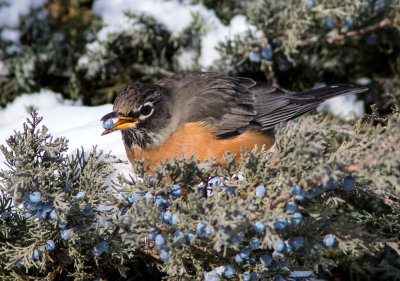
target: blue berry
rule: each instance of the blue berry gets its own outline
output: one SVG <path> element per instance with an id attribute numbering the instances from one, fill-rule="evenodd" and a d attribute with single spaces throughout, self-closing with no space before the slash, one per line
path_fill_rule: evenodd
<path id="1" fill-rule="evenodd" d="M 306 193 L 306 198 L 309 199 L 313 199 L 317 194 L 315 192 L 311 191 L 310 191 Z"/>
<path id="2" fill-rule="evenodd" d="M 253 281 L 258 281 L 259 280 L 258 276 L 256 272 L 250 272 L 250 280 Z"/>
<path id="3" fill-rule="evenodd" d="M 273 54 L 272 48 L 271 45 L 267 45 L 267 46 L 263 48 L 261 52 L 263 57 L 266 59 L 268 59 L 268 60 L 272 58 Z"/>
<path id="4" fill-rule="evenodd" d="M 28 211 L 25 215 L 25 216 L 28 220 L 30 218 L 35 214 L 33 214 L 29 212 Z"/>
<path id="5" fill-rule="evenodd" d="M 102 252 L 107 252 L 109 248 L 109 243 L 107 241 L 104 241 L 100 242 L 100 243 L 98 247 Z"/>
<path id="6" fill-rule="evenodd" d="M 348 26 L 352 26 L 354 23 L 354 21 L 352 17 L 346 17 L 345 21 L 345 25 Z"/>
<path id="7" fill-rule="evenodd" d="M 63 229 L 64 228 L 68 225 L 67 224 L 66 222 L 59 222 L 58 224 L 59 228 Z"/>
<path id="8" fill-rule="evenodd" d="M 40 203 L 39 206 L 40 209 L 47 213 L 50 213 L 53 209 L 52 205 L 45 203 Z"/>
<path id="9" fill-rule="evenodd" d="M 179 218 L 175 215 L 172 215 L 171 224 L 176 225 L 180 223 L 180 222 Z"/>
<path id="10" fill-rule="evenodd" d="M 82 213 L 86 216 L 88 216 L 92 214 L 93 212 L 93 208 L 92 208 L 90 203 L 88 203 L 84 206 L 86 207 L 82 210 Z"/>
<path id="11" fill-rule="evenodd" d="M 305 3 L 306 3 L 306 7 L 309 9 L 311 9 L 314 5 L 314 1 L 312 0 L 306 0 Z"/>
<path id="12" fill-rule="evenodd" d="M 61 239 L 65 240 L 69 240 L 71 235 L 71 231 L 68 229 L 64 230 L 62 230 L 61 235 Z"/>
<path id="13" fill-rule="evenodd" d="M 261 197 L 265 196 L 266 192 L 266 188 L 265 187 L 260 185 L 261 186 L 257 186 L 255 189 L 255 194 L 257 197 Z"/>
<path id="14" fill-rule="evenodd" d="M 227 195 L 235 195 L 236 189 L 235 187 L 228 187 L 230 186 L 226 187 L 225 191 Z"/>
<path id="15" fill-rule="evenodd" d="M 205 235 L 205 229 L 207 226 L 208 225 L 204 222 L 202 221 L 198 223 L 196 229 L 199 238 L 203 238 Z"/>
<path id="16" fill-rule="evenodd" d="M 272 259 L 270 255 L 264 254 L 266 255 L 261 256 L 260 260 L 262 265 L 265 267 L 269 267 L 267 266 L 271 265 Z"/>
<path id="17" fill-rule="evenodd" d="M 54 250 L 55 248 L 55 242 L 52 240 L 48 240 L 45 245 L 46 249 L 50 251 Z"/>
<path id="18" fill-rule="evenodd" d="M 57 219 L 57 215 L 55 209 L 53 209 L 50 214 L 49 216 L 51 220 L 56 220 Z"/>
<path id="19" fill-rule="evenodd" d="M 331 17 L 327 17 L 329 18 L 326 18 L 324 22 L 325 26 L 329 28 L 333 28 L 335 25 L 335 19 Z"/>
<path id="20" fill-rule="evenodd" d="M 281 59 L 280 61 L 279 59 L 278 66 L 278 67 L 281 72 L 285 72 L 285 71 L 289 70 L 290 66 L 289 60 L 288 62 L 286 59 Z"/>
<path id="21" fill-rule="evenodd" d="M 340 185 L 336 182 L 333 182 L 329 183 L 327 188 L 330 189 L 337 189 L 339 186 Z"/>
<path id="22" fill-rule="evenodd" d="M 299 185 L 295 184 L 292 186 L 292 193 L 293 195 L 297 195 L 301 194 L 302 190 L 302 189 Z"/>
<path id="23" fill-rule="evenodd" d="M 367 39 L 368 40 L 366 42 L 368 46 L 375 46 L 377 43 L 377 37 L 374 35 L 370 35 Z"/>
<path id="24" fill-rule="evenodd" d="M 170 223 L 172 223 L 172 219 L 173 215 L 170 211 L 166 211 L 163 215 L 162 218 L 163 222 L 168 223 L 172 224 Z"/>
<path id="25" fill-rule="evenodd" d="M 335 243 L 335 238 L 332 234 L 328 234 L 330 235 L 325 236 L 323 240 L 323 244 L 327 247 L 332 247 Z"/>
<path id="26" fill-rule="evenodd" d="M 283 229 L 288 225 L 288 221 L 285 219 L 281 218 L 277 218 L 275 222 L 274 223 L 274 227 L 277 229 Z"/>
<path id="27" fill-rule="evenodd" d="M 317 249 L 323 249 L 325 247 L 323 243 L 320 241 L 316 242 L 317 243 L 313 246 Z"/>
<path id="28" fill-rule="evenodd" d="M 260 245 L 260 242 L 258 238 L 256 237 L 254 237 L 250 239 L 249 245 L 251 249 L 258 249 Z"/>
<path id="29" fill-rule="evenodd" d="M 306 195 L 305 191 L 299 186 L 296 184 L 295 183 L 292 187 L 292 194 L 295 195 L 296 200 L 302 201 L 302 199 L 303 201 Z"/>
<path id="30" fill-rule="evenodd" d="M 41 192 L 39 191 L 35 191 L 29 194 L 29 201 L 33 203 L 39 203 L 41 200 Z"/>
<path id="31" fill-rule="evenodd" d="M 231 238 L 232 243 L 235 244 L 240 244 L 242 241 L 243 234 L 242 233 L 238 233 L 237 235 Z"/>
<path id="32" fill-rule="evenodd" d="M 182 193 L 182 189 L 180 185 L 173 185 L 171 189 L 171 194 L 174 199 L 178 198 Z"/>
<path id="33" fill-rule="evenodd" d="M 250 278 L 250 272 L 244 272 L 242 275 L 242 277 L 243 281 L 250 281 L 251 276 Z"/>
<path id="34" fill-rule="evenodd" d="M 170 254 L 169 250 L 165 249 L 161 249 L 160 254 L 160 256 L 161 260 L 165 261 L 169 259 L 170 258 Z"/>
<path id="35" fill-rule="evenodd" d="M 278 274 L 276 274 L 275 276 L 274 274 L 273 280 L 276 281 L 285 281 L 284 277 L 282 275 Z"/>
<path id="36" fill-rule="evenodd" d="M 46 219 L 47 215 L 47 213 L 42 210 L 38 210 L 36 214 L 39 219 Z"/>
<path id="37" fill-rule="evenodd" d="M 234 276 L 235 272 L 236 271 L 234 267 L 230 265 L 226 266 L 225 266 L 224 270 L 224 274 L 226 278 L 232 278 Z"/>
<path id="38" fill-rule="evenodd" d="M 23 199 L 24 197 L 24 202 L 27 203 L 31 203 L 30 198 L 30 193 L 25 193 Z"/>
<path id="39" fill-rule="evenodd" d="M 258 63 L 261 61 L 261 57 L 259 52 L 251 52 L 250 55 L 249 59 L 251 62 Z"/>
<path id="40" fill-rule="evenodd" d="M 149 239 L 154 240 L 155 240 L 156 236 L 160 233 L 153 228 L 151 228 L 149 233 L 148 235 Z"/>
<path id="41" fill-rule="evenodd" d="M 72 184 L 71 181 L 67 181 L 67 182 L 62 184 L 61 187 L 62 187 L 64 192 L 67 192 L 70 188 Z"/>
<path id="42" fill-rule="evenodd" d="M 274 245 L 274 250 L 277 252 L 283 252 L 285 248 L 285 244 L 283 240 L 280 239 L 276 241 Z"/>
<path id="43" fill-rule="evenodd" d="M 150 192 L 146 192 L 146 194 L 144 196 L 146 200 L 151 200 L 153 198 L 153 194 Z"/>
<path id="44" fill-rule="evenodd" d="M 109 120 L 104 121 L 102 125 L 102 126 L 105 130 L 109 130 L 113 127 L 114 123 L 112 119 L 107 119 Z"/>
<path id="45" fill-rule="evenodd" d="M 155 204 L 157 204 L 159 206 L 159 210 L 162 211 L 163 211 L 171 204 L 168 201 L 168 199 L 161 197 L 163 196 L 157 195 L 154 200 Z"/>
<path id="46" fill-rule="evenodd" d="M 190 230 L 186 237 L 187 241 L 190 242 L 192 241 L 195 235 L 195 231 L 191 230 Z"/>
<path id="47" fill-rule="evenodd" d="M 214 232 L 214 230 L 213 226 L 209 225 L 208 224 L 205 230 L 205 235 L 208 236 L 212 236 L 213 232 Z"/>
<path id="48" fill-rule="evenodd" d="M 235 257 L 235 261 L 238 265 L 239 264 L 243 263 L 244 259 L 243 258 L 240 254 L 236 254 Z"/>
<path id="49" fill-rule="evenodd" d="M 196 229 L 196 231 L 201 232 L 203 232 L 205 229 L 207 225 L 205 222 L 202 221 L 198 223 Z"/>
<path id="50" fill-rule="evenodd" d="M 42 257 L 42 252 L 36 249 L 34 249 L 32 257 L 34 258 L 32 259 L 38 259 L 41 255 Z"/>
<path id="51" fill-rule="evenodd" d="M 325 189 L 320 185 L 319 185 L 315 188 L 314 192 L 317 194 L 319 194 L 319 195 L 324 193 L 325 191 Z"/>
<path id="52" fill-rule="evenodd" d="M 212 272 L 208 272 L 204 274 L 204 281 L 220 281 L 220 277 L 218 273 L 214 271 L 210 271 Z"/>
<path id="53" fill-rule="evenodd" d="M 36 212 L 38 205 L 37 203 L 33 203 L 29 201 L 25 201 L 24 206 L 28 209 L 33 212 Z"/>
<path id="54" fill-rule="evenodd" d="M 242 248 L 240 251 L 240 256 L 244 259 L 248 258 L 249 257 L 251 252 L 249 248 Z"/>
<path id="55" fill-rule="evenodd" d="M 242 215 L 238 215 L 234 218 L 237 220 L 241 220 L 245 217 Z"/>
<path id="56" fill-rule="evenodd" d="M 127 198 L 129 202 L 130 203 L 132 204 L 133 203 L 139 199 L 142 195 L 143 194 L 139 191 L 136 191 L 134 192 Z"/>
<path id="57" fill-rule="evenodd" d="M 286 205 L 286 209 L 287 209 L 289 214 L 294 214 L 298 209 L 298 207 L 296 203 L 292 202 L 288 202 Z"/>
<path id="58" fill-rule="evenodd" d="M 92 251 L 93 255 L 97 257 L 101 256 L 103 252 L 100 248 L 95 246 Z"/>
<path id="59" fill-rule="evenodd" d="M 301 223 L 302 219 L 302 214 L 300 213 L 295 213 L 292 218 L 291 220 L 295 225 L 299 225 Z"/>
<path id="60" fill-rule="evenodd" d="M 304 238 L 302 237 L 294 237 L 292 241 L 292 245 L 297 249 L 302 247 L 304 244 Z"/>
<path id="61" fill-rule="evenodd" d="M 265 226 L 262 222 L 258 221 L 255 224 L 255 229 L 257 233 L 261 233 L 265 231 L 266 227 Z"/>
<path id="62" fill-rule="evenodd" d="M 290 241 L 284 241 L 285 247 L 285 253 L 290 253 L 293 249 L 293 247 Z"/>
<path id="63" fill-rule="evenodd" d="M 155 238 L 155 244 L 158 246 L 163 246 L 166 242 L 166 240 L 164 236 L 160 234 L 158 234 Z"/>
<path id="64" fill-rule="evenodd" d="M 219 177 L 213 177 L 215 178 L 211 178 L 208 182 L 208 185 L 211 186 L 219 186 L 221 185 L 221 181 Z"/>
<path id="65" fill-rule="evenodd" d="M 176 241 L 179 247 L 180 246 L 185 242 L 185 237 L 184 239 L 183 232 L 178 230 L 174 232 L 173 237 L 178 240 Z M 178 238 L 180 239 L 177 239 Z"/>
<path id="66" fill-rule="evenodd" d="M 16 263 L 16 266 L 19 267 L 23 266 L 25 262 L 24 256 L 21 260 Z"/>
<path id="67" fill-rule="evenodd" d="M 83 192 L 79 192 L 75 195 L 75 199 L 80 201 L 84 199 L 85 197 L 85 193 Z"/>
<path id="68" fill-rule="evenodd" d="M 344 178 L 344 180 L 343 185 L 344 189 L 348 191 L 353 190 L 355 185 L 356 181 L 352 176 L 349 175 Z"/>

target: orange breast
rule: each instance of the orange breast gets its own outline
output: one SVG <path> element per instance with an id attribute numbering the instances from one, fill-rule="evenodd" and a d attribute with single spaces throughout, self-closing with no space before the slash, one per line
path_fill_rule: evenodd
<path id="1" fill-rule="evenodd" d="M 217 156 L 217 161 L 222 161 L 222 155 L 228 151 L 233 154 L 239 155 L 242 148 L 246 147 L 252 150 L 256 145 L 260 150 L 264 145 L 267 150 L 273 145 L 274 141 L 273 137 L 261 132 L 256 132 L 248 131 L 237 137 L 229 139 L 216 139 L 211 127 L 198 123 L 188 123 L 179 127 L 164 144 L 151 150 L 146 151 L 136 146 L 133 152 L 125 146 L 127 155 L 132 165 L 135 159 L 143 159 L 148 164 L 154 166 L 166 160 L 175 157 L 182 156 L 188 158 L 195 154 L 195 157 L 204 160 Z"/>

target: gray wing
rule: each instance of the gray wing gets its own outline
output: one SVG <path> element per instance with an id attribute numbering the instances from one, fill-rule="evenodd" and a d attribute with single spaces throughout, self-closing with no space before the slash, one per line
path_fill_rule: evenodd
<path id="1" fill-rule="evenodd" d="M 200 122 L 211 125 L 215 128 L 216 135 L 220 138 L 226 138 L 238 135 L 247 130 L 257 113 L 254 107 L 255 101 L 254 94 L 248 89 L 257 84 L 252 79 L 246 78 L 233 78 L 220 73 L 204 72 L 195 72 L 191 73 L 178 74 L 162 79 L 156 83 L 168 88 L 174 92 L 175 104 L 181 113 L 180 119 L 181 123 Z"/>
<path id="2" fill-rule="evenodd" d="M 279 123 L 293 119 L 311 110 L 325 100 L 338 95 L 364 91 L 365 89 L 356 88 L 351 85 L 336 85 L 298 93 L 287 93 L 275 87 L 246 78 L 239 77 L 233 78 L 220 73 L 204 72 L 194 72 L 190 73 L 178 74 L 159 80 L 157 84 L 164 86 L 175 92 L 176 106 L 180 108 L 181 116 L 179 116 L 181 123 L 200 122 L 214 126 L 218 137 L 225 138 L 236 136 L 247 130 L 256 130 L 267 131 Z"/>

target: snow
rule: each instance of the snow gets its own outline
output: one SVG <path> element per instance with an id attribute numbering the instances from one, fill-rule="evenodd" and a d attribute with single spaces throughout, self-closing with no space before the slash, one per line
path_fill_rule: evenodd
<path id="1" fill-rule="evenodd" d="M 351 120 L 363 114 L 364 114 L 364 101 L 357 101 L 356 98 L 357 98 L 355 94 L 351 95 L 339 96 L 326 101 L 319 106 L 318 106 L 317 110 L 321 111 L 325 108 L 336 116 L 341 118 L 345 120 Z"/>
<path id="2" fill-rule="evenodd" d="M 172 1 L 152 0 L 143 1 L 141 0 L 117 0 L 113 1 L 105 0 L 95 0 L 93 8 L 94 13 L 102 17 L 104 22 L 108 26 L 99 32 L 99 40 L 106 40 L 108 34 L 114 32 L 119 32 L 126 28 L 131 28 L 131 23 L 128 18 L 124 16 L 124 12 L 129 11 L 138 14 L 146 14 L 154 16 L 160 22 L 166 26 L 171 31 L 173 35 L 177 35 L 186 27 L 191 23 L 193 19 L 192 15 L 198 13 L 203 17 L 207 31 L 205 36 L 202 37 L 200 63 L 205 68 L 212 66 L 213 62 L 220 57 L 216 49 L 219 41 L 239 35 L 248 30 L 254 31 L 256 28 L 247 22 L 244 16 L 240 15 L 233 18 L 229 26 L 226 26 L 216 17 L 215 12 L 206 8 L 202 5 L 190 5 L 184 2 L 176 0 Z"/>
<path id="3" fill-rule="evenodd" d="M 8 3 L 0 9 L 0 27 L 4 26 L 13 27 L 17 27 L 19 22 L 20 15 L 28 14 L 30 7 L 38 7 L 44 4 L 46 0 L 7 0 L 2 2 Z"/>
<path id="4" fill-rule="evenodd" d="M 2 120 L 0 127 L 0 144 L 5 145 L 8 137 L 13 134 L 14 130 L 19 131 L 23 130 L 22 124 L 29 116 L 26 109 L 29 106 L 36 108 L 39 116 L 44 117 L 41 125 L 45 125 L 49 129 L 49 133 L 56 137 L 66 137 L 69 141 L 68 146 L 70 155 L 75 153 L 77 149 L 83 147 L 85 151 L 91 151 L 95 145 L 106 153 L 110 152 L 123 161 L 128 161 L 125 152 L 120 133 L 113 133 L 105 136 L 101 136 L 103 130 L 100 118 L 104 115 L 112 111 L 112 104 L 92 107 L 82 106 L 77 103 L 62 99 L 61 95 L 48 90 L 42 89 L 39 93 L 25 94 L 17 98 L 4 109 L 0 109 L 0 120 Z M 119 173 L 132 170 L 128 164 L 118 164 Z M 0 169 L 6 169 L 4 154 L 0 153 Z"/>

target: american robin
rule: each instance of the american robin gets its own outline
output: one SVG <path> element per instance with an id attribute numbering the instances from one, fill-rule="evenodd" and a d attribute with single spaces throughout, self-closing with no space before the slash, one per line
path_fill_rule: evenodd
<path id="1" fill-rule="evenodd" d="M 239 154 L 243 146 L 252 149 L 256 144 L 258 148 L 264 147 L 269 148 L 274 144 L 274 126 L 302 115 L 311 110 L 327 99 L 340 95 L 364 92 L 366 89 L 346 84 L 341 84 L 295 93 L 288 93 L 272 86 L 243 77 L 230 77 L 224 74 L 209 72 L 194 72 L 173 75 L 162 79 L 154 84 L 142 84 L 132 83 L 121 90 L 114 103 L 113 112 L 102 117 L 101 121 L 105 122 L 117 118 L 117 122 L 105 130 L 102 135 L 115 131 L 120 130 L 128 158 L 133 165 L 135 159 L 143 159 L 147 163 L 153 166 L 164 160 L 179 156 L 189 157 L 193 155 L 201 160 L 217 156 L 217 160 L 221 161 L 223 154 L 228 151 L 234 154 Z"/>

